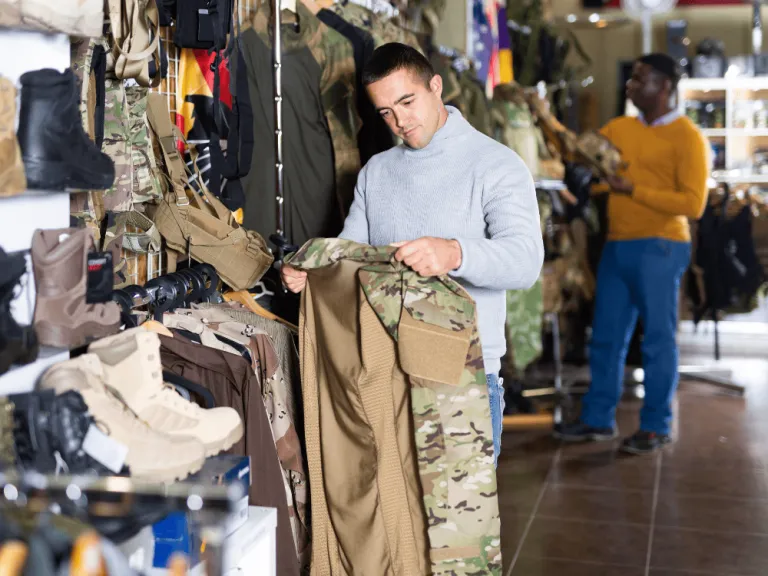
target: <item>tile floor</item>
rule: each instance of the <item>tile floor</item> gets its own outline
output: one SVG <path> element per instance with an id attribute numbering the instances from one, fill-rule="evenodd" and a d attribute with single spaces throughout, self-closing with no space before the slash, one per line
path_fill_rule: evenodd
<path id="1" fill-rule="evenodd" d="M 753 370 L 736 373 L 749 385 L 745 397 L 731 396 L 699 382 L 682 382 L 676 405 L 675 444 L 658 454 L 645 457 L 619 455 L 615 450 L 618 444 L 562 445 L 550 438 L 547 431 L 505 433 L 498 471 L 505 576 L 768 576 L 768 362 L 764 361 Z M 639 401 L 626 401 L 619 410 L 618 421 L 623 436 L 636 431 Z"/>

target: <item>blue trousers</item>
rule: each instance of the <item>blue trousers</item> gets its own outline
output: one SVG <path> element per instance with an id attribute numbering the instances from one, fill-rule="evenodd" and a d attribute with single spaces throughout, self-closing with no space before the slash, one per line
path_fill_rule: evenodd
<path id="1" fill-rule="evenodd" d="M 497 374 L 487 374 L 487 380 L 493 435 L 494 457 L 494 464 L 497 465 L 501 444 L 501 440 L 503 429 L 504 394 L 503 381 Z"/>
<path id="2" fill-rule="evenodd" d="M 623 391 L 625 359 L 638 317 L 642 320 L 643 328 L 642 354 L 645 377 L 645 400 L 641 415 L 640 430 L 662 434 L 669 434 L 672 415 L 671 404 L 678 382 L 678 351 L 675 338 L 676 332 L 680 281 L 690 261 L 691 244 L 660 239 L 643 239 L 639 240 L 607 242 L 598 269 L 596 299 L 590 352 L 591 384 L 584 399 L 581 420 L 591 427 L 611 428 L 615 423 L 615 412 Z"/>

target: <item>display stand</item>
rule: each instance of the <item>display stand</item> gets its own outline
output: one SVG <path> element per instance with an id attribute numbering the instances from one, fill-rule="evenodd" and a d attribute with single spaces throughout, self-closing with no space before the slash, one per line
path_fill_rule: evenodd
<path id="1" fill-rule="evenodd" d="M 0 198 L 0 245 L 6 252 L 29 251 L 35 229 L 52 229 L 69 227 L 69 194 L 65 192 L 56 192 L 29 190 L 20 195 Z M 29 71 L 50 67 L 64 72 L 70 65 L 70 38 L 64 34 L 47 34 L 36 32 L 1 30 L 0 35 L 0 52 L 7 55 L 0 65 L 0 75 L 8 78 L 18 86 L 21 75 Z M 43 371 L 53 364 L 69 358 L 69 351 L 42 347 L 36 361 L 26 366 L 14 367 L 0 377 L 0 395 L 31 391 Z M 17 322 L 26 325 L 31 324 L 34 310 L 35 292 L 30 258 L 27 254 L 29 272 L 12 303 L 12 313 Z"/>

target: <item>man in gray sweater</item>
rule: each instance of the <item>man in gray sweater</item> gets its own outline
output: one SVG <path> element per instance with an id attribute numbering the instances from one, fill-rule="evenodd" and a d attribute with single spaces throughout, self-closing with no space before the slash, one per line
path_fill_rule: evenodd
<path id="1" fill-rule="evenodd" d="M 474 129 L 454 107 L 445 107 L 441 99 L 442 81 L 419 51 L 395 42 L 377 48 L 363 71 L 363 82 L 376 109 L 402 144 L 371 158 L 359 175 L 353 203 L 340 237 L 365 244 L 400 246 L 395 257 L 423 276 L 449 275 L 461 283 L 476 302 L 493 422 L 495 455 L 498 459 L 502 428 L 503 390 L 499 375 L 501 357 L 505 354 L 505 290 L 529 289 L 540 275 L 544 253 L 533 176 L 515 152 Z M 306 273 L 283 265 L 282 278 L 289 290 L 300 292 L 306 284 Z"/>

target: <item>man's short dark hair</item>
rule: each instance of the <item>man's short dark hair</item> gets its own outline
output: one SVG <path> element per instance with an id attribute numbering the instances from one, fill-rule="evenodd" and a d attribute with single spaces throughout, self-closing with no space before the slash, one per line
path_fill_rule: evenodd
<path id="1" fill-rule="evenodd" d="M 680 68 L 677 62 L 671 57 L 665 54 L 659 53 L 652 53 L 639 58 L 638 61 L 649 66 L 655 71 L 670 80 L 671 86 L 671 92 L 675 91 L 679 82 L 681 74 Z"/>
<path id="2" fill-rule="evenodd" d="M 362 79 L 363 86 L 367 86 L 382 79 L 399 70 L 405 69 L 423 80 L 427 87 L 435 74 L 434 70 L 429 61 L 417 50 L 407 45 L 400 43 L 388 43 L 377 48 L 363 68 Z"/>

